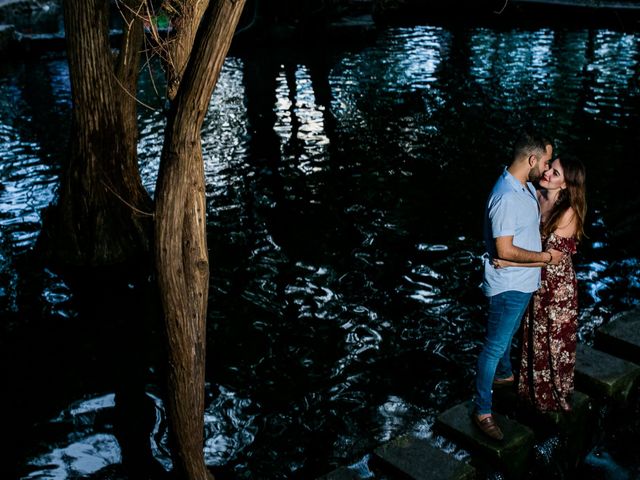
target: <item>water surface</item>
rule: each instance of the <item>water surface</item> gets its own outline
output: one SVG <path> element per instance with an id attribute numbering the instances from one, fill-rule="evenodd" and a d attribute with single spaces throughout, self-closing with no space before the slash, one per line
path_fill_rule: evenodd
<path id="1" fill-rule="evenodd" d="M 313 478 L 339 465 L 352 464 L 364 479 L 369 475 L 365 455 L 383 441 L 410 432 L 463 459 L 467 454 L 431 432 L 436 413 L 470 396 L 475 361 L 483 334 L 485 306 L 480 290 L 481 220 L 485 197 L 508 159 L 515 128 L 529 121 L 541 126 L 554 138 L 559 156 L 569 152 L 584 160 L 588 174 L 588 236 L 575 260 L 580 282 L 580 339 L 591 343 L 595 329 L 618 312 L 638 306 L 640 281 L 637 177 L 640 117 L 640 36 L 611 30 L 572 30 L 557 28 L 499 30 L 477 27 L 418 26 L 383 29 L 365 45 L 333 47 L 329 51 L 276 49 L 228 57 L 203 127 L 211 276 L 207 356 L 206 461 L 224 478 Z M 156 338 L 143 331 L 130 336 L 131 357 L 119 355 L 124 320 L 104 317 L 87 306 L 86 291 L 49 270 L 34 271 L 27 260 L 41 230 L 43 209 L 53 201 L 69 127 L 70 86 L 64 59 L 3 66 L 0 76 L 0 179 L 0 296 L 3 357 L 11 396 L 4 413 L 13 417 L 14 446 L 8 449 L 20 479 L 125 478 L 123 464 L 134 449 L 127 441 L 148 449 L 164 468 L 170 468 Z M 140 108 L 140 165 L 145 186 L 153 193 L 164 127 L 162 104 L 146 75 L 139 96 L 154 109 Z M 639 474 L 640 458 L 626 446 L 640 434 L 639 427 L 623 436 L 606 433 L 592 454 L 608 462 L 591 461 L 581 474 L 596 479 L 610 467 L 620 474 Z M 138 432 L 122 431 L 118 404 L 126 404 L 131 379 L 139 379 L 146 416 Z M 117 293 L 132 302 L 141 296 L 132 284 Z M 127 366 L 143 357 L 142 375 L 134 375 Z M 539 446 L 539 452 L 554 451 L 552 444 Z"/>

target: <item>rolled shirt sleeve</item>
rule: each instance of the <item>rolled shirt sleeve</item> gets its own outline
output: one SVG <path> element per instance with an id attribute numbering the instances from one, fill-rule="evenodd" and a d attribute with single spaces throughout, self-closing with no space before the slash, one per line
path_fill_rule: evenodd
<path id="1" fill-rule="evenodd" d="M 493 198 L 489 206 L 488 214 L 491 225 L 491 230 L 493 238 L 508 236 L 514 236 L 516 233 L 518 213 L 518 199 L 508 193 Z"/>

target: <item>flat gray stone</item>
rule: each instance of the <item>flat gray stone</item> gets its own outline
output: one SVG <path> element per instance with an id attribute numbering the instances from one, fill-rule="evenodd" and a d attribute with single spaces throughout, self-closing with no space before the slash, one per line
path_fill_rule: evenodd
<path id="1" fill-rule="evenodd" d="M 346 467 L 341 467 L 323 476 L 318 478 L 317 480 L 359 480 L 360 476 L 353 470 Z"/>
<path id="2" fill-rule="evenodd" d="M 640 376 L 640 366 L 582 344 L 578 344 L 576 358 L 575 380 L 576 388 L 600 400 L 612 400 L 625 403 L 631 389 Z"/>
<path id="3" fill-rule="evenodd" d="M 508 412 L 511 417 L 532 428 L 537 440 L 547 439 L 551 435 L 559 434 L 564 440 L 563 456 L 568 460 L 569 464 L 575 464 L 588 453 L 592 446 L 594 430 L 597 424 L 595 420 L 596 414 L 591 397 L 580 391 L 574 391 L 570 402 L 572 408 L 571 412 L 548 412 L 542 413 L 537 411 L 531 406 L 526 405 L 519 401 L 514 388 L 494 389 L 494 410 L 503 413 Z"/>
<path id="4" fill-rule="evenodd" d="M 395 439 L 375 449 L 374 458 L 381 469 L 387 470 L 391 473 L 399 473 L 404 478 L 419 480 L 472 480 L 475 476 L 475 469 L 466 463 L 462 462 L 430 445 L 426 440 L 415 438 L 411 436 L 404 436 Z"/>
<path id="5" fill-rule="evenodd" d="M 574 391 L 571 401 L 572 411 L 568 413 L 558 412 L 548 412 L 543 415 L 559 427 L 561 431 L 570 432 L 577 430 L 581 430 L 585 423 L 589 423 L 588 421 L 593 411 L 593 401 L 588 395 L 579 391 Z"/>
<path id="6" fill-rule="evenodd" d="M 364 15 L 344 17 L 330 24 L 330 28 L 352 28 L 367 29 L 371 29 L 375 28 L 375 22 L 370 14 L 364 14 Z"/>
<path id="7" fill-rule="evenodd" d="M 596 414 L 591 397 L 579 391 L 574 391 L 571 403 L 573 410 L 569 413 L 550 413 L 546 414 L 558 426 L 560 431 L 565 439 L 566 448 L 564 455 L 571 464 L 575 465 L 592 449 L 594 432 L 597 425 L 596 418 Z"/>
<path id="8" fill-rule="evenodd" d="M 435 427 L 442 433 L 469 450 L 478 454 L 489 463 L 503 470 L 511 477 L 518 477 L 524 474 L 534 442 L 534 435 L 531 429 L 494 411 L 494 417 L 504 433 L 504 438 L 501 442 L 493 440 L 484 435 L 472 421 L 471 416 L 473 409 L 472 402 L 466 402 L 453 407 L 437 416 Z"/>
<path id="9" fill-rule="evenodd" d="M 520 422 L 533 428 L 537 431 L 536 427 L 541 426 L 541 422 L 547 425 L 552 425 L 560 431 L 568 431 L 586 420 L 586 419 L 593 410 L 593 403 L 592 398 L 580 391 L 574 391 L 570 402 L 572 407 L 572 411 L 568 413 L 560 412 L 552 412 L 540 413 L 525 405 L 518 398 L 514 387 L 495 389 L 493 397 L 493 410 L 509 416 L 515 418 Z"/>
<path id="10" fill-rule="evenodd" d="M 548 412 L 543 415 L 556 425 L 569 446 L 568 452 L 577 460 L 583 455 L 585 455 L 591 447 L 591 442 L 596 424 L 596 413 L 591 397 L 579 391 L 574 391 L 571 402 L 572 411 L 568 413 L 560 412 Z"/>
<path id="11" fill-rule="evenodd" d="M 640 364 L 640 310 L 633 310 L 615 315 L 608 324 L 602 326 L 596 331 L 595 346 L 599 349 L 607 352 L 613 355 L 635 363 Z"/>

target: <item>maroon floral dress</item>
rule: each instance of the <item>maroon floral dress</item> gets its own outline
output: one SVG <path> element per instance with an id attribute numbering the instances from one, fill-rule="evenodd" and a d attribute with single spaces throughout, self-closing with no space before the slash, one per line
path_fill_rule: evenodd
<path id="1" fill-rule="evenodd" d="M 571 257 L 576 251 L 576 239 L 557 236 L 553 233 L 544 241 L 546 249 L 557 249 L 564 253 L 560 264 L 555 266 L 551 265 L 542 268 L 540 289 L 534 294 L 523 322 L 522 352 L 518 386 L 518 396 L 540 411 L 571 411 L 570 399 L 574 386 L 574 376 L 578 311 L 576 276 Z"/>

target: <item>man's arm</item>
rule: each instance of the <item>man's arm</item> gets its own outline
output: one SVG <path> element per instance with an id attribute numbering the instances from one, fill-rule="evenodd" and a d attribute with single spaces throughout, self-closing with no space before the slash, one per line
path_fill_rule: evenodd
<path id="1" fill-rule="evenodd" d="M 513 245 L 513 236 L 502 236 L 495 239 L 496 249 L 499 258 L 513 262 L 522 263 L 542 263 L 556 265 L 560 263 L 562 256 L 562 252 L 554 249 L 541 252 L 530 251 Z"/>
<path id="2" fill-rule="evenodd" d="M 497 258 L 493 258 L 493 265 L 495 268 L 518 267 L 546 267 L 548 264 L 545 262 L 521 263 L 509 261 Z"/>

